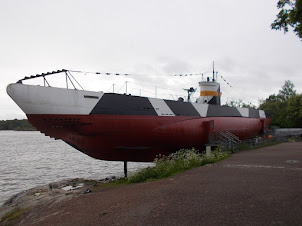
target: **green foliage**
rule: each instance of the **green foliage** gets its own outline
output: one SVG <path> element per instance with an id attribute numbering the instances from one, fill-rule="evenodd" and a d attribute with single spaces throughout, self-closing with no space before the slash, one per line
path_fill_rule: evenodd
<path id="1" fill-rule="evenodd" d="M 194 149 L 189 150 L 185 149 L 182 149 L 177 152 L 171 154 L 168 156 L 160 156 L 154 160 L 155 166 L 143 169 L 132 176 L 128 180 L 129 183 L 136 183 L 151 180 L 159 179 L 171 176 L 189 169 L 200 166 L 213 163 L 229 157 L 228 153 L 218 151 L 218 150 L 212 152 L 211 156 L 206 156 L 200 153 Z"/>
<path id="2" fill-rule="evenodd" d="M 293 136 L 289 137 L 286 141 L 287 142 L 301 142 L 302 141 L 302 137 L 300 136 Z"/>
<path id="3" fill-rule="evenodd" d="M 0 130 L 8 130 L 25 131 L 32 131 L 36 129 L 27 121 L 29 120 L 24 119 L 20 120 L 16 119 L 12 120 L 0 120 Z"/>
<path id="4" fill-rule="evenodd" d="M 0 224 L 9 225 L 13 224 L 14 222 L 15 221 L 29 209 L 27 208 L 23 209 L 17 208 L 7 214 L 0 220 Z"/>
<path id="5" fill-rule="evenodd" d="M 279 144 L 282 142 L 277 140 L 276 140 L 273 140 L 269 141 L 265 143 L 259 144 L 261 145 L 252 146 L 251 144 L 245 143 L 241 143 L 238 148 L 240 150 L 246 150 L 257 149 L 269 146 L 273 146 L 274 145 Z"/>
<path id="6" fill-rule="evenodd" d="M 302 0 L 279 0 L 277 4 L 277 8 L 280 9 L 279 14 L 278 12 L 277 19 L 271 24 L 271 28 L 277 30 L 284 30 L 284 33 L 288 32 L 288 27 L 290 26 L 294 28 L 294 32 L 300 37 L 298 38 L 302 38 L 302 24 L 301 26 L 302 18 Z"/>
<path id="7" fill-rule="evenodd" d="M 287 116 L 288 120 L 290 123 L 290 127 L 293 127 L 302 128 L 302 94 L 298 94 L 300 95 L 295 95 L 290 98 L 287 103 Z"/>
<path id="8" fill-rule="evenodd" d="M 226 104 L 222 105 L 224 106 L 235 107 L 250 108 L 256 109 L 257 107 L 254 105 L 250 103 L 244 103 L 240 98 L 239 101 L 233 100 L 227 101 Z"/>
<path id="9" fill-rule="evenodd" d="M 284 85 L 277 95 L 274 94 L 269 96 L 266 100 L 262 101 L 259 108 L 266 111 L 272 113 L 272 119 L 271 126 L 276 126 L 282 128 L 298 128 L 302 127 L 302 121 L 301 123 L 302 117 L 302 94 L 296 94 L 296 91 L 294 90 L 294 86 L 292 82 L 287 80 Z"/>
<path id="10" fill-rule="evenodd" d="M 289 100 L 292 96 L 296 95 L 296 90 L 294 90 L 294 85 L 290 80 L 286 80 L 284 86 L 283 85 L 281 90 L 279 90 L 278 98 L 279 97 L 282 101 L 286 101 Z"/>
<path id="11" fill-rule="evenodd" d="M 286 114 L 284 111 L 285 103 L 281 101 L 281 99 L 277 96 L 274 94 L 272 95 L 270 95 L 266 100 L 262 101 L 262 102 L 259 107 L 261 109 L 272 114 L 272 119 L 271 126 L 275 126 L 283 128 L 287 127 L 286 122 L 283 120 L 286 118 Z"/>

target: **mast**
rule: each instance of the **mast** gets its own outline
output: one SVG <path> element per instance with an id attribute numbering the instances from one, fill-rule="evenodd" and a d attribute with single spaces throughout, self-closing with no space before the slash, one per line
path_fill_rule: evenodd
<path id="1" fill-rule="evenodd" d="M 211 82 L 210 77 L 207 77 L 207 81 L 203 81 L 199 82 L 200 92 L 200 97 L 198 101 L 198 103 L 203 103 L 216 105 L 220 105 L 221 104 L 221 100 L 220 84 L 216 82 L 217 78 L 217 73 L 219 72 L 216 72 L 216 78 L 215 80 L 215 75 L 214 60 L 213 62 L 213 75 L 212 80 Z"/>
<path id="2" fill-rule="evenodd" d="M 214 60 L 213 62 L 213 78 L 212 80 L 214 83 L 215 79 L 215 75 L 214 64 Z"/>

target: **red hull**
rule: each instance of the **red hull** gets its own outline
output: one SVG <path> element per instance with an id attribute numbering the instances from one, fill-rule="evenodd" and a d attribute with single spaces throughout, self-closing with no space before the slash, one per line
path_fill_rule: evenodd
<path id="1" fill-rule="evenodd" d="M 27 116 L 30 122 L 40 131 L 48 136 L 63 140 L 84 153 L 94 158 L 105 160 L 124 161 L 152 161 L 159 154 L 167 155 L 181 148 L 190 148 L 194 147 L 198 149 L 202 148 L 208 141 L 208 134 L 205 127 L 205 122 L 214 120 L 214 131 L 230 131 L 241 139 L 245 139 L 254 137 L 262 132 L 265 127 L 269 124 L 270 119 L 264 118 L 224 117 L 205 117 L 177 116 L 173 117 L 165 116 L 149 116 L 101 115 L 62 115 L 28 114 Z"/>

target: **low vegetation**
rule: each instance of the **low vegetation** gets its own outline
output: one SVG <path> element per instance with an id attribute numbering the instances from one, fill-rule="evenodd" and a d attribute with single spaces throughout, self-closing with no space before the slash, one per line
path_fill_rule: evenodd
<path id="1" fill-rule="evenodd" d="M 17 208 L 7 214 L 0 220 L 0 224 L 9 225 L 13 224 L 13 223 L 21 217 L 28 209 L 29 208 L 21 209 Z"/>
<path id="2" fill-rule="evenodd" d="M 231 153 L 235 152 L 230 150 L 222 151 L 218 148 L 216 150 L 212 151 L 210 155 L 206 155 L 201 153 L 193 148 L 194 149 L 182 149 L 175 153 L 173 153 L 168 156 L 160 156 L 154 160 L 154 166 L 145 168 L 137 172 L 128 178 L 124 178 L 117 180 L 111 183 L 118 184 L 123 184 L 136 183 L 156 180 L 172 176 L 187 170 L 197 167 L 218 162 L 223 160 L 231 156 Z M 241 144 L 238 150 L 244 150 L 255 149 L 268 146 L 275 145 L 281 143 L 281 142 L 277 140 L 273 140 L 262 144 L 261 145 L 253 146 L 246 144 Z"/>
<path id="3" fill-rule="evenodd" d="M 0 130 L 7 130 L 24 131 L 34 131 L 35 129 L 28 121 L 27 119 L 23 119 L 19 120 L 17 119 L 13 119 L 15 120 L 0 120 Z"/>
<path id="4" fill-rule="evenodd" d="M 173 153 L 168 156 L 160 156 L 154 160 L 154 166 L 143 169 L 133 175 L 128 179 L 124 179 L 124 182 L 131 183 L 136 183 L 159 179 L 171 176 L 196 167 L 214 163 L 222 160 L 229 157 L 231 155 L 226 152 L 221 152 L 218 150 L 212 151 L 211 155 L 207 156 L 201 153 L 194 149 L 189 150 L 183 149 L 175 153 Z"/>
<path id="5" fill-rule="evenodd" d="M 239 150 L 246 150 L 257 149 L 269 146 L 271 146 L 282 143 L 282 141 L 273 139 L 268 141 L 267 142 L 256 145 L 252 145 L 247 143 L 243 143 L 239 144 L 238 149 Z"/>

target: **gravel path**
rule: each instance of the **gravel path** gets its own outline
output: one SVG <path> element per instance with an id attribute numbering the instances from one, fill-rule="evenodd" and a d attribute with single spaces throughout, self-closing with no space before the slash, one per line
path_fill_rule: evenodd
<path id="1" fill-rule="evenodd" d="M 285 143 L 264 148 L 236 153 L 230 158 L 214 165 L 196 168 L 173 177 L 158 181 L 117 187 L 93 193 L 82 195 L 63 202 L 37 209 L 32 208 L 19 224 L 24 225 L 161 225 L 212 225 L 216 224 L 235 225 L 270 225 L 274 224 L 281 225 L 302 225 L 302 142 L 299 143 Z"/>

